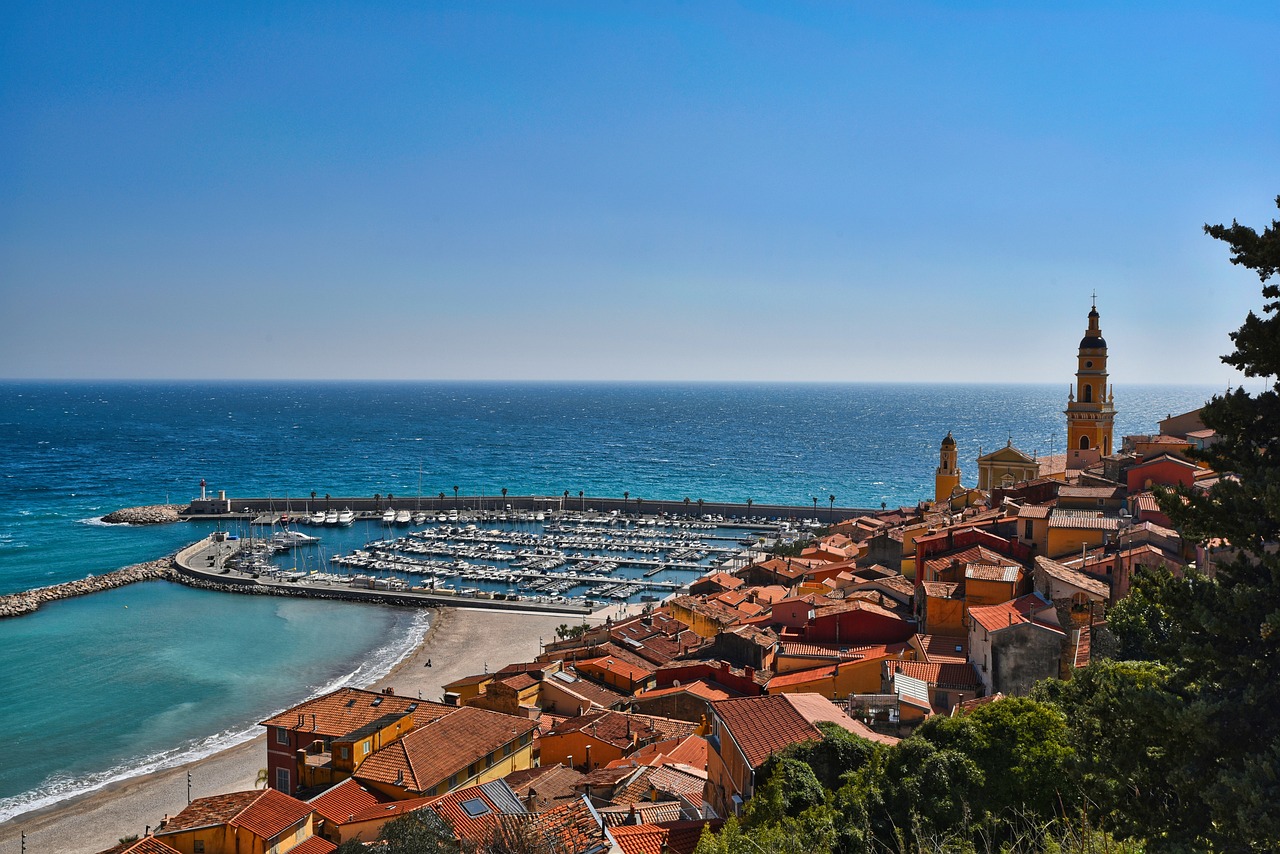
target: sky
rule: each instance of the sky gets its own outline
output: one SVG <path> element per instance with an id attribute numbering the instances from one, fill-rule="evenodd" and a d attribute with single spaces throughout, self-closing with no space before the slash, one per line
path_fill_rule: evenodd
<path id="1" fill-rule="evenodd" d="M 1226 383 L 1239 378 L 1218 361 L 1247 312 L 1262 305 L 1257 275 L 1228 264 L 1228 248 L 1202 234 L 1203 224 L 1238 220 L 1259 229 L 1275 217 L 1280 184 L 1280 6 L 1272 2 L 744 3 L 77 3 L 12 3 L 0 28 L 0 378 L 195 378 L 1069 382 L 1095 290 L 1114 383 Z"/>

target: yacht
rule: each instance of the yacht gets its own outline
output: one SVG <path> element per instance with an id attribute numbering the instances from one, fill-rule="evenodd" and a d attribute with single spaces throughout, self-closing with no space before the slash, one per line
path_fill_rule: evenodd
<path id="1" fill-rule="evenodd" d="M 336 510 L 330 510 L 325 513 L 324 525 L 333 526 L 338 524 L 339 512 Z"/>
<path id="2" fill-rule="evenodd" d="M 337 524 L 341 526 L 348 527 L 354 523 L 355 519 L 355 513 L 348 508 L 347 508 L 338 513 Z"/>
<path id="3" fill-rule="evenodd" d="M 426 513 L 418 512 L 413 515 L 413 521 L 415 525 L 421 526 L 426 524 L 428 518 Z"/>
<path id="4" fill-rule="evenodd" d="M 325 522 L 325 513 L 322 511 L 317 511 L 309 515 L 309 523 L 313 525 L 323 525 Z"/>
<path id="5" fill-rule="evenodd" d="M 383 524 L 388 525 L 394 524 L 396 517 L 396 512 L 393 508 L 389 508 L 383 512 L 381 519 Z"/>
<path id="6" fill-rule="evenodd" d="M 299 546 L 311 545 L 319 542 L 321 538 L 290 529 L 275 532 L 269 541 L 273 547 L 278 547 L 287 549 Z"/>
<path id="7" fill-rule="evenodd" d="M 395 513 L 394 521 L 396 525 L 405 525 L 409 524 L 411 520 L 411 516 L 409 510 L 401 510 Z"/>

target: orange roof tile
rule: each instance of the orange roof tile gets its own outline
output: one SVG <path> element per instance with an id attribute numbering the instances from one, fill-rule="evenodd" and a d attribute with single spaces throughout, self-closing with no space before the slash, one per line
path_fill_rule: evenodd
<path id="1" fill-rule="evenodd" d="M 157 836 L 166 836 L 179 831 L 201 827 L 227 825 L 242 828 L 263 839 L 270 839 L 300 821 L 313 812 L 312 806 L 273 789 L 247 791 L 211 796 L 193 801 L 167 823 Z"/>
<path id="2" fill-rule="evenodd" d="M 299 844 L 282 853 L 285 854 L 329 854 L 337 850 L 338 846 L 322 837 L 316 836 L 312 836 Z"/>
<path id="3" fill-rule="evenodd" d="M 679 694 L 689 694 L 705 700 L 716 700 L 739 696 L 738 692 L 731 691 L 717 684 L 713 684 L 700 679 L 685 684 L 647 690 L 636 694 L 634 700 L 647 700 Z"/>
<path id="4" fill-rule="evenodd" d="M 890 661 L 885 663 L 890 672 L 896 671 L 930 684 L 953 689 L 977 689 L 980 685 L 980 681 L 970 663 L 899 661 Z"/>
<path id="5" fill-rule="evenodd" d="M 712 709 L 724 728 L 741 750 L 751 768 L 757 768 L 774 753 L 791 744 L 822 739 L 821 733 L 814 724 L 820 721 L 830 721 L 861 735 L 855 721 L 824 697 L 812 694 L 780 694 L 760 697 L 738 698 L 712 703 Z"/>
<path id="6" fill-rule="evenodd" d="M 648 824 L 667 821 L 679 821 L 682 817 L 682 805 L 677 799 L 653 802 L 641 802 L 603 807 L 598 811 L 605 824 L 610 827 L 617 827 L 629 825 Z"/>
<path id="7" fill-rule="evenodd" d="M 176 849 L 171 847 L 152 836 L 147 836 L 133 842 L 121 843 L 98 854 L 182 854 Z"/>
<path id="8" fill-rule="evenodd" d="M 340 738 L 387 716 L 409 714 L 412 705 L 417 725 L 455 710 L 455 707 L 407 697 L 377 693 L 354 688 L 342 688 L 322 696 L 306 701 L 261 722 L 262 726 L 272 726 L 301 731 L 332 738 Z"/>
<path id="9" fill-rule="evenodd" d="M 524 770 L 514 772 L 503 778 L 519 798 L 524 801 L 531 797 L 536 801 L 529 807 L 534 811 L 548 807 L 555 802 L 578 796 L 576 788 L 586 777 L 580 772 L 563 765 L 538 766 Z"/>
<path id="10" fill-rule="evenodd" d="M 561 722 L 546 737 L 571 733 L 582 733 L 596 739 L 622 748 L 637 742 L 644 743 L 691 735 L 696 727 L 694 723 L 656 716 L 609 711 L 595 711 Z"/>
<path id="11" fill-rule="evenodd" d="M 576 854 L 604 854 L 610 847 L 606 838 L 603 823 L 598 814 L 584 797 L 579 797 L 548 811 L 522 816 L 499 816 L 499 827 L 513 842 L 532 837 L 535 842 L 544 842 L 549 850 L 572 852 Z"/>
<path id="12" fill-rule="evenodd" d="M 537 729 L 537 723 L 529 719 L 473 707 L 461 707 L 451 714 L 416 729 L 371 755 L 359 768 L 355 776 L 359 779 L 404 787 L 408 791 L 425 792 L 489 753 L 516 739 Z"/>
<path id="13" fill-rule="evenodd" d="M 385 799 L 366 788 L 354 779 L 349 778 L 311 799 L 309 803 L 313 810 L 326 820 L 335 823 L 343 823 L 355 814 L 382 803 Z"/>
<path id="14" fill-rule="evenodd" d="M 1043 617 L 1047 612 L 1056 617 L 1053 606 L 1037 594 L 1033 593 L 1008 602 L 989 606 L 971 607 L 968 612 L 972 620 L 990 632 L 1000 631 L 1016 625 L 1033 624 L 1061 633 L 1061 627 Z"/>

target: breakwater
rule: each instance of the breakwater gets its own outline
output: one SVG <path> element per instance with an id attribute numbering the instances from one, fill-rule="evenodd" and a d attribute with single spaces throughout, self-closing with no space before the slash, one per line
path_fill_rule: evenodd
<path id="1" fill-rule="evenodd" d="M 15 617 L 34 612 L 43 604 L 50 602 L 117 588 L 140 581 L 172 580 L 176 577 L 171 556 L 161 559 L 134 565 L 101 575 L 92 576 L 79 580 L 7 595 L 0 598 L 0 618 Z"/>
<path id="2" fill-rule="evenodd" d="M 100 520 L 106 523 L 119 524 L 146 525 L 167 523 L 179 521 L 183 512 L 187 509 L 187 505 L 177 504 L 163 504 L 123 508 L 108 514 Z"/>

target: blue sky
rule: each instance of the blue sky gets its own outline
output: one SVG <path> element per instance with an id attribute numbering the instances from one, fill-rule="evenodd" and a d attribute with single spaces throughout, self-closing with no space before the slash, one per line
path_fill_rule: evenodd
<path id="1" fill-rule="evenodd" d="M 1280 188 L 1280 8 L 1273 3 L 487 3 L 27 4 L 8 7 L 0 53 L 0 377 L 570 379 L 1067 381 L 1095 288 L 1116 382 L 1227 383 L 1234 375 L 1217 361 L 1246 312 L 1261 305 L 1258 279 L 1227 264 L 1225 248 L 1200 233 L 1203 222 L 1268 223 Z"/>

